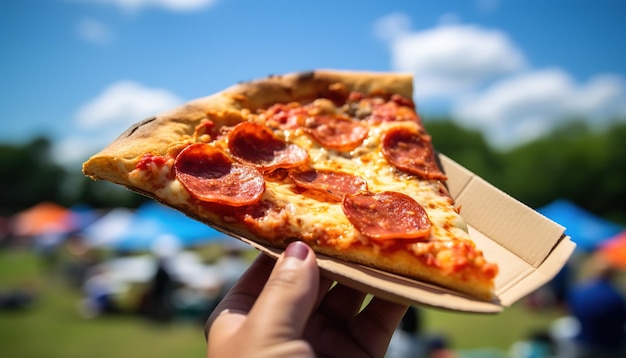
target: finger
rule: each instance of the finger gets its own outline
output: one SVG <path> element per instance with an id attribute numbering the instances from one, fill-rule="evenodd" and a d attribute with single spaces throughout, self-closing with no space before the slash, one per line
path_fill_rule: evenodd
<path id="1" fill-rule="evenodd" d="M 314 252 L 305 244 L 301 242 L 294 242 L 289 245 L 285 251 L 279 258 L 257 301 L 250 311 L 246 324 L 253 325 L 259 325 L 263 327 L 248 327 L 252 331 L 264 335 L 266 341 L 281 341 L 299 338 L 312 311 L 318 296 L 319 286 L 319 271 Z"/>
<path id="2" fill-rule="evenodd" d="M 268 278 L 275 263 L 274 259 L 264 254 L 259 254 L 246 271 L 230 290 L 213 311 L 207 320 L 205 327 L 205 339 L 211 327 L 219 316 L 230 314 L 233 315 L 244 315 L 248 313 L 262 290 L 264 285 Z"/>
<path id="3" fill-rule="evenodd" d="M 408 308 L 406 305 L 395 303 L 374 297 L 370 302 L 354 319 L 351 323 L 351 329 L 352 335 L 356 343 L 373 356 L 383 356 L 386 350 L 394 331 Z"/>
<path id="4" fill-rule="evenodd" d="M 336 322 L 347 322 L 354 317 L 361 308 L 366 294 L 341 284 L 336 284 L 328 293 L 320 305 L 319 311 L 323 313 L 326 318 Z"/>
<path id="5" fill-rule="evenodd" d="M 319 307 L 319 306 L 331 288 L 333 283 L 335 281 L 325 276 L 321 273 L 320 275 L 319 288 L 318 295 L 316 300 L 315 307 Z"/>

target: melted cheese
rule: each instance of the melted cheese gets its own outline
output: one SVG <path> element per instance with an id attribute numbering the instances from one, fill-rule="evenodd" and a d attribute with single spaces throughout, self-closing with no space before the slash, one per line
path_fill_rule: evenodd
<path id="1" fill-rule="evenodd" d="M 360 176 L 366 180 L 369 190 L 373 192 L 392 191 L 399 192 L 409 195 L 424 207 L 433 225 L 433 232 L 432 239 L 444 240 L 453 237 L 467 237 L 467 228 L 464 222 L 453 206 L 448 198 L 438 194 L 440 183 L 436 181 L 421 181 L 417 177 L 401 172 L 388 164 L 379 149 L 381 136 L 389 127 L 397 125 L 417 125 L 412 122 L 404 122 L 398 123 L 384 122 L 378 126 L 372 127 L 367 138 L 362 145 L 349 153 L 344 153 L 325 149 L 314 142 L 305 134 L 296 135 L 292 133 L 284 135 L 292 142 L 308 150 L 311 157 L 312 166 L 316 169 L 338 170 Z M 301 209 L 297 216 L 303 218 L 304 225 L 311 226 L 319 222 L 328 222 L 333 225 L 344 226 L 351 226 L 343 213 L 341 203 L 334 203 L 315 201 L 301 195 L 295 195 L 291 192 L 285 191 L 279 196 L 280 200 L 289 201 Z"/>
<path id="2" fill-rule="evenodd" d="M 412 175 L 399 171 L 388 164 L 379 149 L 382 134 L 390 127 L 399 125 L 408 126 L 417 125 L 413 122 L 384 122 L 379 125 L 371 127 L 368 136 L 360 146 L 348 153 L 325 149 L 319 145 L 300 129 L 283 131 L 277 134 L 287 141 L 298 145 L 309 152 L 312 168 L 341 171 L 365 178 L 370 192 L 394 191 L 407 194 L 423 206 L 427 213 L 432 224 L 431 240 L 449 240 L 450 238 L 467 237 L 467 228 L 448 198 L 437 193 L 440 185 L 438 181 L 423 181 Z M 286 212 L 272 211 L 255 223 L 257 233 L 269 237 L 273 236 L 277 226 L 288 226 L 287 231 L 304 238 L 332 240 L 334 244 L 347 249 L 354 242 L 370 242 L 367 238 L 360 234 L 349 221 L 343 212 L 342 204 L 338 202 L 323 200 L 307 195 L 299 195 L 295 183 L 288 179 L 281 181 L 266 180 L 266 190 L 262 199 L 273 203 Z M 130 173 L 129 177 L 132 182 L 137 184 L 151 182 L 154 186 L 152 190 L 156 196 L 173 205 L 187 206 L 191 199 L 190 195 L 176 178 L 171 174 L 174 161 L 171 157 L 161 168 L 150 164 L 147 171 L 137 169 Z M 215 145 L 227 151 L 226 137 L 221 137 Z M 420 245 L 414 245 L 416 250 L 420 251 Z"/>

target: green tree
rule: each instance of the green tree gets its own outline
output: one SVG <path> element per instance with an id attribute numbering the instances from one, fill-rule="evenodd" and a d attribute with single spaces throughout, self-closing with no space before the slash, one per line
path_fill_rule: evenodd
<path id="1" fill-rule="evenodd" d="M 604 131 L 594 131 L 580 121 L 571 123 L 557 129 L 550 135 L 514 149 L 504 155 L 506 164 L 502 179 L 497 182 L 502 189 L 533 207 L 538 207 L 558 198 L 566 198 L 595 213 L 616 221 L 625 222 L 626 218 L 623 204 L 626 199 L 626 164 L 622 156 L 626 151 L 626 123 L 617 124 Z"/>
<path id="2" fill-rule="evenodd" d="M 14 146 L 10 145 L 0 145 L 0 196 L 2 200 L 2 206 L 5 211 L 9 208 L 16 210 L 21 210 L 42 201 L 53 201 L 58 202 L 62 200 L 59 190 L 64 177 L 64 171 L 52 161 L 49 155 L 50 141 L 45 138 L 37 138 L 23 145 Z"/>
<path id="3" fill-rule="evenodd" d="M 488 181 L 498 180 L 500 176 L 500 172 L 505 164 L 502 161 L 501 155 L 493 150 L 486 141 L 482 133 L 478 131 L 467 129 L 459 126 L 449 119 L 434 119 L 425 121 L 424 125 L 433 139 L 433 144 L 437 151 L 444 154 L 465 167 Z"/>
<path id="4" fill-rule="evenodd" d="M 146 200 L 144 197 L 118 186 L 104 182 L 95 182 L 87 178 L 78 170 L 70 172 L 53 161 L 50 156 L 51 142 L 46 138 L 37 138 L 24 144 L 16 145 L 8 144 L 0 145 L 0 214 L 9 215 L 32 206 L 43 201 L 51 201 L 67 206 L 82 203 L 97 207 L 113 207 L 117 206 L 134 207 Z"/>
<path id="5" fill-rule="evenodd" d="M 448 119 L 432 119 L 425 122 L 425 126 L 431 135 L 436 149 L 522 202 L 535 208 L 545 205 L 554 200 L 564 198 L 574 201 L 582 207 L 616 222 L 626 224 L 626 213 L 623 204 L 626 200 L 626 161 L 624 157 L 626 150 L 626 122 L 621 121 L 602 131 L 594 131 L 581 121 L 569 121 L 546 136 L 504 152 L 497 151 L 490 147 L 481 133 L 461 127 Z"/>

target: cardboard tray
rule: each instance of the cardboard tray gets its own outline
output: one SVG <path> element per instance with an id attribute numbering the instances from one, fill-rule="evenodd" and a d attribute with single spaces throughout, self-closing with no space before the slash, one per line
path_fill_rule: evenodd
<path id="1" fill-rule="evenodd" d="M 546 283 L 558 273 L 575 249 L 575 244 L 564 234 L 565 228 L 557 224 L 506 194 L 444 155 L 439 155 L 439 159 L 448 177 L 448 188 L 469 227 L 470 236 L 484 253 L 487 260 L 498 264 L 500 270 L 495 282 L 496 288 L 496 299 L 490 302 L 480 300 L 437 286 L 355 264 L 348 263 L 318 254 L 318 264 L 327 276 L 350 287 L 403 304 L 421 305 L 457 311 L 480 313 L 498 313 Z M 264 246 L 232 233 L 227 233 L 276 258 L 280 254 L 280 250 Z"/>

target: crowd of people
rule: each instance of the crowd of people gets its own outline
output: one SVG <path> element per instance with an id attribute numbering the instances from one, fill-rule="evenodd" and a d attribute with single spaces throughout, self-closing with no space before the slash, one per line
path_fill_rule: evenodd
<path id="1" fill-rule="evenodd" d="M 623 291 L 625 287 L 621 287 L 616 278 L 618 271 L 613 267 L 598 257 L 593 257 L 588 263 L 589 268 L 588 277 L 574 286 L 570 291 L 567 298 L 567 308 L 570 315 L 578 322 L 579 329 L 574 338 L 574 350 L 577 358 L 599 358 L 626 357 L 626 302 Z"/>
<path id="2" fill-rule="evenodd" d="M 93 267 L 89 272 L 83 286 L 85 297 L 80 303 L 81 313 L 86 317 L 94 317 L 101 314 L 120 313 L 130 313 L 139 315 L 157 323 L 169 323 L 179 318 L 195 320 L 202 323 L 211 311 L 249 265 L 249 260 L 245 258 L 240 248 L 220 247 L 222 253 L 220 257 L 210 262 L 202 262 L 198 255 L 189 251 L 174 253 L 170 255 L 156 255 L 152 254 L 136 257 L 121 258 L 117 260 L 137 260 L 134 266 L 137 270 L 133 276 L 119 271 L 134 265 L 128 261 L 126 265 L 108 265 L 104 263 Z"/>
<path id="3" fill-rule="evenodd" d="M 287 335 L 272 343 L 278 351 L 296 349 L 300 352 L 322 354 L 332 347 L 346 353 L 359 349 L 377 356 L 392 358 L 411 357 L 455 357 L 446 336 L 434 335 L 423 328 L 421 307 L 415 306 L 407 307 L 375 298 L 362 313 L 354 310 L 361 307 L 364 294 L 336 284 L 329 290 L 331 283 L 319 274 L 312 250 L 301 243 L 287 250 L 276 262 L 262 255 L 253 263 L 242 257 L 242 246 L 224 246 L 218 258 L 210 263 L 202 262 L 188 250 L 176 250 L 168 253 L 154 252 L 115 258 L 136 260 L 132 269 L 121 269 L 117 271 L 133 275 L 125 281 L 116 274 L 107 260 L 94 257 L 79 237 L 67 237 L 60 246 L 72 260 L 62 260 L 48 248 L 39 251 L 46 269 L 55 267 L 74 285 L 82 289 L 85 295 L 79 306 L 81 314 L 91 318 L 101 314 L 134 313 L 158 323 L 168 323 L 178 317 L 185 308 L 193 307 L 190 316 L 204 323 L 208 316 L 206 328 L 210 356 L 220 356 L 224 353 L 237 353 L 226 343 L 235 339 L 245 339 L 251 342 L 250 347 L 267 347 L 265 341 L 253 342 L 258 337 L 248 329 L 237 331 L 243 323 L 252 330 L 262 327 L 259 337 L 265 337 L 274 331 Z M 555 279 L 526 299 L 529 309 L 556 309 L 563 314 L 547 331 L 530 332 L 528 336 L 512 345 L 508 355 L 515 358 L 547 357 L 600 358 L 626 357 L 626 309 L 624 272 L 608 264 L 597 255 L 588 254 L 569 263 Z M 0 292 L 0 304 L 5 308 L 23 307 L 34 299 L 32 292 Z M 370 325 L 381 318 L 382 331 L 362 333 L 356 325 Z M 131 280 L 137 289 L 131 304 L 120 298 L 132 291 Z M 329 328 L 335 337 L 319 337 L 314 334 Z M 267 314 L 254 313 L 263 309 Z M 310 297 L 318 298 L 311 303 Z"/>
<path id="4" fill-rule="evenodd" d="M 619 358 L 626 357 L 626 272 L 608 262 L 600 255 L 596 253 L 576 254 L 554 279 L 524 299 L 528 309 L 541 311 L 554 310 L 561 312 L 561 317 L 557 318 L 546 331 L 530 332 L 529 336 L 513 345 L 512 356 L 521 358 L 532 357 L 587 358 Z"/>

